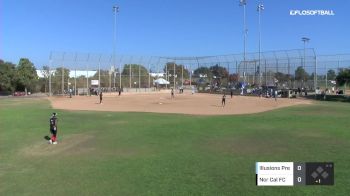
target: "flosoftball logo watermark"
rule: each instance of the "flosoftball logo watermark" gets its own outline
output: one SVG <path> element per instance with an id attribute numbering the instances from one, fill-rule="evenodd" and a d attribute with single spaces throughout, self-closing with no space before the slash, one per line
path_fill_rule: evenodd
<path id="1" fill-rule="evenodd" d="M 293 16 L 334 16 L 335 14 L 336 13 L 332 10 L 290 10 L 290 15 Z"/>

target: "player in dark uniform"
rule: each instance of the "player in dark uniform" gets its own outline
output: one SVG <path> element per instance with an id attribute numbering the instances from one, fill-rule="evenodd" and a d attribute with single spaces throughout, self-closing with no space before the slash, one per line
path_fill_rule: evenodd
<path id="1" fill-rule="evenodd" d="M 174 96 L 174 89 L 172 87 L 171 92 L 171 97 L 173 100 Z"/>
<path id="2" fill-rule="evenodd" d="M 49 141 L 50 144 L 57 144 L 56 137 L 57 139 L 57 124 L 58 120 L 57 117 L 57 113 L 53 113 L 51 118 L 50 119 L 50 132 L 52 135 L 50 140 Z"/>
<path id="3" fill-rule="evenodd" d="M 102 104 L 102 99 L 103 95 L 101 90 L 99 97 L 100 97 L 100 104 Z"/>
<path id="4" fill-rule="evenodd" d="M 226 106 L 225 105 L 226 95 L 224 94 L 222 98 L 222 107 Z"/>

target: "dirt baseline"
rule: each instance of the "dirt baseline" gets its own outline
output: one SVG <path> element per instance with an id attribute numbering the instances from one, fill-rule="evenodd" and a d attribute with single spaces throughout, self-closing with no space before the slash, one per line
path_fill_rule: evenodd
<path id="1" fill-rule="evenodd" d="M 170 92 L 148 93 L 147 94 L 137 93 L 125 93 L 120 96 L 109 94 L 108 93 L 104 94 L 102 104 L 99 104 L 99 96 L 77 96 L 72 98 L 62 97 L 53 97 L 49 98 L 53 108 L 57 109 L 72 110 L 108 111 L 129 112 L 144 112 L 167 113 L 172 113 L 198 115 L 217 115 L 244 114 L 257 113 L 294 105 L 305 104 L 311 104 L 310 100 L 280 98 L 276 101 L 272 98 L 240 96 L 235 96 L 231 99 L 229 95 L 226 98 L 226 107 L 221 106 L 222 95 L 206 94 L 193 94 L 189 93 L 179 94 L 175 94 L 175 98 L 171 99 Z"/>

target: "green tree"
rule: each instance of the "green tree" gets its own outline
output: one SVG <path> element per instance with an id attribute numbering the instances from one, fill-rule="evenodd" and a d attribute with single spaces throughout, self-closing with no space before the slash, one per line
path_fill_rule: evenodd
<path id="1" fill-rule="evenodd" d="M 45 79 L 48 79 L 50 75 L 50 70 L 49 66 L 43 66 L 42 70 L 41 71 L 41 72 Z"/>
<path id="2" fill-rule="evenodd" d="M 340 69 L 340 70 L 337 76 L 336 77 L 337 84 L 340 86 L 346 85 L 350 85 L 350 68 L 346 68 L 344 69 Z"/>
<path id="3" fill-rule="evenodd" d="M 308 78 L 310 80 L 314 80 L 315 78 L 315 73 L 311 73 Z"/>
<path id="4" fill-rule="evenodd" d="M 28 90 L 34 90 L 35 86 L 39 79 L 38 78 L 36 70 L 33 63 L 28 60 L 30 59 L 25 58 L 21 58 L 17 67 L 17 89 L 19 90 L 23 90 L 27 93 Z"/>
<path id="5" fill-rule="evenodd" d="M 100 70 L 100 86 L 103 87 L 109 87 L 109 83 L 111 79 L 111 85 L 113 88 L 113 81 L 114 83 L 113 78 L 114 77 L 113 74 L 110 78 L 109 70 Z M 98 80 L 99 78 L 99 72 L 97 71 L 91 79 L 94 80 Z M 116 82 L 120 83 L 119 82 L 119 73 L 117 73 L 116 78 L 117 76 Z M 119 88 L 119 85 L 115 85 L 118 86 Z"/>
<path id="6" fill-rule="evenodd" d="M 206 78 L 210 78 L 210 80 L 213 76 L 212 72 L 211 71 L 208 67 L 201 67 L 197 68 L 195 71 L 194 69 L 193 75 L 196 77 L 204 76 Z"/>
<path id="7" fill-rule="evenodd" d="M 64 92 L 62 92 L 62 86 L 64 91 L 68 89 L 68 82 L 70 71 L 70 70 L 65 68 L 59 67 L 54 71 L 54 72 L 51 78 L 51 83 L 52 93 L 57 94 L 64 94 Z M 62 73 L 64 74 L 63 77 L 63 86 L 62 83 Z"/>
<path id="8" fill-rule="evenodd" d="M 15 90 L 16 86 L 16 68 L 15 70 L 16 65 L 9 62 L 4 62 L 4 61 L 0 59 L 0 91 L 9 91 L 13 92 Z"/>
<path id="9" fill-rule="evenodd" d="M 211 70 L 207 67 L 198 67 L 198 68 L 194 70 L 193 74 L 193 78 L 198 78 L 195 81 L 196 84 L 197 82 L 197 85 L 206 86 L 206 85 L 211 83 L 213 76 Z"/>
<path id="10" fill-rule="evenodd" d="M 283 83 L 289 81 L 288 77 L 286 76 L 288 75 L 281 72 L 276 72 L 274 77 L 278 80 L 278 83 Z"/>
<path id="11" fill-rule="evenodd" d="M 328 69 L 327 75 L 327 79 L 330 80 L 335 80 L 337 75 L 336 76 L 336 72 L 334 70 L 330 69 L 329 71 Z"/>
<path id="12" fill-rule="evenodd" d="M 168 72 L 167 74 L 169 75 L 169 82 L 173 84 L 170 85 L 173 86 L 174 76 L 174 66 L 175 68 L 175 79 L 176 83 L 181 84 L 182 76 L 183 74 L 183 80 L 189 79 L 189 72 L 184 66 L 184 65 L 173 63 L 175 62 L 168 62 L 165 67 L 164 70 L 165 73 Z"/>
<path id="13" fill-rule="evenodd" d="M 295 79 L 298 81 L 306 81 L 309 77 L 309 75 L 308 74 L 302 66 L 301 66 L 297 67 L 297 68 L 295 72 Z"/>
<path id="14" fill-rule="evenodd" d="M 125 64 L 122 72 L 122 75 L 126 75 L 129 76 L 131 71 L 131 75 L 134 76 L 139 76 L 137 75 L 143 76 L 147 75 L 148 77 L 148 72 L 146 68 L 144 66 L 136 64 Z M 140 71 L 140 75 L 139 73 Z"/>
<path id="15" fill-rule="evenodd" d="M 139 85 L 139 78 L 141 83 L 140 85 L 143 89 L 143 87 L 148 87 L 148 81 L 149 75 L 148 71 L 144 66 L 136 64 L 125 64 L 122 73 L 122 84 L 124 84 L 123 86 L 129 87 L 129 86 L 133 87 L 138 87 Z M 130 82 L 130 75 L 131 77 L 131 85 Z M 136 81 L 136 86 L 134 84 Z"/>
<path id="16" fill-rule="evenodd" d="M 226 68 L 218 65 L 218 64 L 215 65 L 210 67 L 209 69 L 211 70 L 213 77 L 212 84 L 219 86 L 223 86 L 227 85 L 228 81 L 228 78 L 229 74 Z"/>
<path id="17" fill-rule="evenodd" d="M 85 89 L 87 85 L 87 81 L 85 80 L 87 80 L 86 76 L 82 75 L 81 76 L 77 76 L 77 77 L 75 80 L 73 77 L 72 81 L 76 82 L 76 86 L 77 88 L 76 90 L 80 89 L 78 88 L 83 88 Z M 86 90 L 84 90 L 84 93 L 86 93 Z"/>
<path id="18" fill-rule="evenodd" d="M 43 78 L 40 78 L 39 81 L 40 91 L 42 91 L 46 93 L 48 90 L 49 80 L 50 74 L 50 70 L 49 66 L 43 66 L 41 71 L 40 71 L 43 76 Z"/>
<path id="19" fill-rule="evenodd" d="M 229 81 L 232 82 L 238 82 L 239 78 L 239 74 L 230 74 L 229 77 Z"/>
<path id="20" fill-rule="evenodd" d="M 218 65 L 218 64 L 215 65 L 210 67 L 209 69 L 211 70 L 213 77 L 218 78 L 228 78 L 229 73 L 228 72 L 226 68 Z"/>

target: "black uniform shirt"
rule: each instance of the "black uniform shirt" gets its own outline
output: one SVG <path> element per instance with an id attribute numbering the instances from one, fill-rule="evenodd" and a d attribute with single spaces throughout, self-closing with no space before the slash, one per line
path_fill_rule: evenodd
<path id="1" fill-rule="evenodd" d="M 57 121 L 58 119 L 54 116 L 55 117 L 51 117 L 50 120 L 50 129 L 52 129 L 56 128 L 57 131 Z"/>

